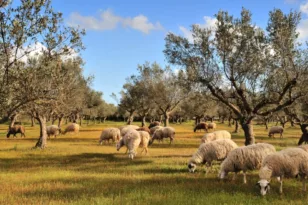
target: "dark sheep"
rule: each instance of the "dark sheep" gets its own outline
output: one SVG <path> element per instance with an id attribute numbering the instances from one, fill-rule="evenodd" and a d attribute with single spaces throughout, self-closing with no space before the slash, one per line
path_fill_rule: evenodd
<path id="1" fill-rule="evenodd" d="M 148 128 L 151 129 L 151 128 L 156 126 L 160 126 L 161 123 L 158 121 L 153 121 L 155 122 L 151 122 Z"/>
<path id="2" fill-rule="evenodd" d="M 194 129 L 194 132 L 198 131 L 196 130 L 201 130 L 202 129 L 206 131 L 208 130 L 208 124 L 204 122 L 200 122 L 202 123 L 197 124 Z"/>
<path id="3" fill-rule="evenodd" d="M 15 125 L 11 127 L 9 127 L 7 135 L 7 138 L 9 138 L 12 133 L 15 138 L 17 133 L 21 133 L 21 137 L 26 137 L 25 134 L 25 130 L 24 126 L 20 125 Z"/>

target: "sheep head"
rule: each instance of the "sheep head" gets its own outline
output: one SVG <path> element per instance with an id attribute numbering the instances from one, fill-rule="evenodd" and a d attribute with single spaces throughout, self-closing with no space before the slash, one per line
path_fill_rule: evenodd
<path id="1" fill-rule="evenodd" d="M 258 186 L 260 190 L 260 194 L 263 196 L 267 194 L 266 193 L 270 190 L 270 182 L 268 180 L 264 179 L 263 179 L 259 181 L 258 181 L 256 185 Z"/>
<path id="2" fill-rule="evenodd" d="M 194 173 L 197 166 L 195 166 L 197 165 L 193 163 L 189 163 L 188 166 L 189 171 L 190 173 Z"/>

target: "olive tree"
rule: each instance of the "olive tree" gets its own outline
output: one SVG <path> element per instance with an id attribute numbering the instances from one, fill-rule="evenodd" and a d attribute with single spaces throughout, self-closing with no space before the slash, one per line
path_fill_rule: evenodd
<path id="1" fill-rule="evenodd" d="M 245 134 L 245 145 L 254 144 L 254 138 L 252 121 L 257 115 L 264 116 L 273 113 L 293 104 L 299 98 L 307 93 L 307 85 L 306 81 L 308 68 L 307 63 L 307 47 L 298 43 L 298 35 L 296 28 L 300 20 L 300 14 L 292 11 L 285 15 L 281 10 L 275 9 L 269 13 L 269 20 L 266 28 L 267 32 L 252 23 L 252 15 L 248 10 L 242 9 L 240 18 L 235 18 L 226 11 L 219 11 L 216 16 L 216 28 L 203 28 L 197 25 L 192 25 L 193 43 L 186 38 L 170 33 L 166 36 L 166 44 L 164 52 L 167 59 L 171 64 L 178 65 L 182 67 L 187 75 L 187 80 L 193 83 L 202 84 L 219 101 L 229 107 L 239 120 Z"/>

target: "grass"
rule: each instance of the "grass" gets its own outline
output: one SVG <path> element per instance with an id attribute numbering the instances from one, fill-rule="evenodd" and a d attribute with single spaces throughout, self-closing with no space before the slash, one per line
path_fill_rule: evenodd
<path id="1" fill-rule="evenodd" d="M 301 183 L 295 179 L 288 179 L 284 181 L 284 195 L 279 195 L 278 190 L 279 184 L 273 179 L 271 192 L 265 197 L 260 196 L 255 184 L 258 180 L 257 171 L 249 173 L 247 185 L 242 184 L 242 179 L 240 175 L 234 183 L 230 178 L 225 181 L 221 181 L 216 178 L 220 163 L 215 164 L 211 173 L 205 173 L 204 168 L 199 166 L 194 174 L 188 173 L 187 162 L 193 153 L 197 150 L 200 140 L 204 133 L 200 132 L 194 133 L 192 123 L 187 123 L 180 125 L 171 124 L 176 130 L 176 140 L 170 147 L 166 140 L 163 145 L 156 142 L 149 148 L 149 155 L 140 155 L 141 147 L 138 155 L 133 161 L 129 160 L 124 148 L 117 152 L 114 144 L 106 144 L 98 147 L 98 140 L 101 130 L 107 127 L 123 125 L 123 123 L 107 122 L 103 124 L 82 126 L 80 134 L 60 136 L 49 140 L 45 150 L 32 149 L 37 140 L 39 132 L 38 126 L 33 128 L 26 125 L 26 138 L 14 138 L 6 139 L 7 125 L 0 125 L 0 204 L 119 204 L 212 204 L 307 204 L 308 194 L 301 191 Z M 269 139 L 264 126 L 255 125 L 254 129 L 257 142 L 268 142 L 274 145 L 279 150 L 286 147 L 295 146 L 301 134 L 299 127 L 293 128 L 286 124 L 285 139 Z M 243 132 L 232 136 L 238 145 L 244 145 Z M 224 124 L 218 124 L 218 129 L 226 129 L 230 131 L 234 129 Z"/>

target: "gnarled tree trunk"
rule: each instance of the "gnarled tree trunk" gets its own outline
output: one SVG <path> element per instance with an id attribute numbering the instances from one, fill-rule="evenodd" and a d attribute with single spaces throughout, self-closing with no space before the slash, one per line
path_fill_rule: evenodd
<path id="1" fill-rule="evenodd" d="M 164 125 L 165 127 L 169 126 L 169 119 L 170 117 L 168 112 L 165 112 L 164 115 Z"/>
<path id="2" fill-rule="evenodd" d="M 38 120 L 40 127 L 40 137 L 38 141 L 35 146 L 35 148 L 39 148 L 44 149 L 46 147 L 47 143 L 47 137 L 46 122 L 46 118 L 45 116 L 37 115 L 36 118 Z"/>
<path id="3" fill-rule="evenodd" d="M 146 124 L 146 116 L 142 116 L 142 126 L 143 128 Z"/>
<path id="4" fill-rule="evenodd" d="M 251 122 L 245 123 L 245 122 L 241 124 L 243 131 L 244 129 L 245 139 L 245 145 L 247 145 L 245 146 L 250 145 L 255 143 L 255 141 L 253 130 L 253 124 L 252 126 Z"/>

